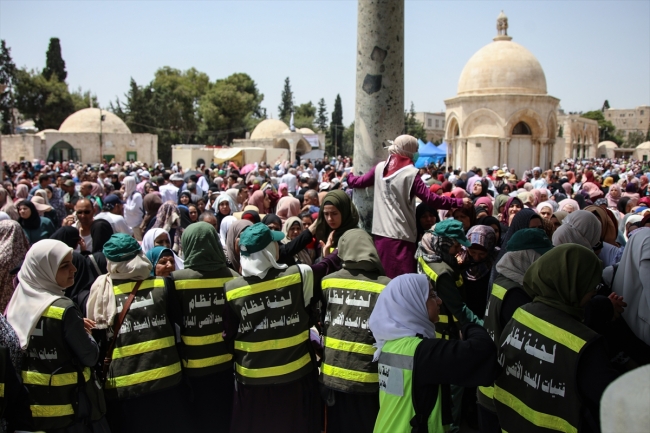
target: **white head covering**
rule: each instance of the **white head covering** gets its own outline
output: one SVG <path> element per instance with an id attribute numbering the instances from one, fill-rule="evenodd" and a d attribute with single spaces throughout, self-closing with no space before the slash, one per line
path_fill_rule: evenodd
<path id="1" fill-rule="evenodd" d="M 522 285 L 525 273 L 535 260 L 536 260 L 542 256 L 532 249 L 507 252 L 499 261 L 496 266 L 496 271 L 505 277 Z"/>
<path id="2" fill-rule="evenodd" d="M 0 211 L 0 221 L 4 220 L 8 220 L 11 219 L 7 213 L 5 212 Z"/>
<path id="3" fill-rule="evenodd" d="M 137 192 L 136 189 L 136 180 L 133 176 L 128 176 L 124 178 L 123 182 L 125 186 L 125 195 L 124 193 L 125 201 L 129 199 L 133 193 Z"/>
<path id="4" fill-rule="evenodd" d="M 408 135 L 400 135 L 394 140 L 388 148 L 389 156 L 394 154 L 412 158 L 417 151 L 418 153 L 418 143 L 416 138 L 412 136 Z"/>
<path id="5" fill-rule="evenodd" d="M 571 243 L 578 244 L 590 249 L 590 250 L 600 242 L 600 238 L 602 227 L 599 219 L 595 215 L 588 211 L 582 210 L 578 210 L 569 214 L 563 221 L 561 226 L 553 233 L 552 241 L 554 246 L 558 246 L 562 244 Z"/>
<path id="6" fill-rule="evenodd" d="M 152 228 L 145 233 L 141 246 L 142 248 L 142 252 L 146 254 L 147 252 L 155 247 L 155 239 L 163 233 L 167 235 L 168 240 L 171 246 L 171 239 L 168 232 L 161 228 Z M 174 255 L 176 270 L 184 269 L 184 262 L 174 251 Z"/>
<path id="7" fill-rule="evenodd" d="M 231 215 L 229 215 L 222 219 L 220 226 L 220 232 L 219 234 L 222 245 L 226 245 L 227 232 L 231 225 L 238 219 Z"/>
<path id="8" fill-rule="evenodd" d="M 280 269 L 285 269 L 289 266 L 285 264 L 278 264 L 276 261 L 276 254 L 278 254 L 277 246 L 277 242 L 271 242 L 262 250 L 258 252 L 250 254 L 249 256 L 241 255 L 240 262 L 242 270 L 242 274 L 244 277 L 251 276 L 256 276 L 260 278 L 265 278 L 266 275 L 271 268 Z"/>
<path id="9" fill-rule="evenodd" d="M 426 303 L 429 296 L 429 286 L 427 276 L 418 274 L 404 274 L 393 279 L 383 290 L 379 296 L 369 320 L 369 326 L 376 340 L 376 349 L 373 360 L 377 361 L 384 345 L 388 341 L 404 337 L 413 337 L 420 334 L 427 338 L 435 339 L 435 326 L 429 319 Z"/>
<path id="10" fill-rule="evenodd" d="M 643 216 L 634 214 L 635 215 L 630 215 L 626 220 L 624 224 L 625 227 L 628 224 L 630 224 L 641 221 L 643 218 Z M 626 231 L 624 226 L 623 231 L 624 237 L 627 242 L 629 239 L 627 233 L 627 229 Z"/>
<path id="11" fill-rule="evenodd" d="M 546 207 L 547 207 L 553 212 L 555 211 L 553 206 L 550 201 L 544 201 L 537 205 L 536 208 L 537 213 L 540 213 L 543 208 Z"/>
<path id="12" fill-rule="evenodd" d="M 226 201 L 229 203 L 230 211 L 230 215 L 234 214 L 233 213 L 238 211 L 238 208 L 236 200 L 231 197 L 231 195 L 227 194 L 220 194 L 215 201 L 214 206 L 213 204 L 213 209 L 215 213 L 219 213 L 219 204 L 224 201 Z"/>
<path id="13" fill-rule="evenodd" d="M 67 255 L 71 254 L 73 250 L 62 242 L 55 240 L 45 239 L 34 244 L 28 252 L 18 275 L 20 282 L 16 288 L 7 308 L 7 319 L 14 329 L 19 339 L 22 348 L 26 350 L 29 338 L 42 314 L 55 300 L 65 297 L 64 292 L 66 288 L 58 285 L 56 281 L 56 277 L 60 264 Z"/>

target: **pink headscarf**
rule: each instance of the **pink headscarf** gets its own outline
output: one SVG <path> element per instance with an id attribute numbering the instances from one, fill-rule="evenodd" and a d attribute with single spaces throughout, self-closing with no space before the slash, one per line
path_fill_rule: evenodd
<path id="1" fill-rule="evenodd" d="M 607 195 L 606 196 L 608 203 L 608 207 L 617 207 L 619 201 L 622 196 L 622 189 L 620 185 L 618 184 L 614 184 L 609 187 L 609 191 Z M 618 192 L 618 196 L 615 198 L 612 194 L 613 190 Z"/>
<path id="2" fill-rule="evenodd" d="M 466 197 L 466 194 L 464 189 L 459 187 L 454 187 L 451 192 L 454 197 L 457 198 L 462 198 Z"/>
<path id="3" fill-rule="evenodd" d="M 300 201 L 292 196 L 287 196 L 280 199 L 278 203 L 277 208 L 276 214 L 281 219 L 283 223 L 288 219 L 295 216 L 299 216 L 301 210 L 300 205 Z"/>
<path id="4" fill-rule="evenodd" d="M 572 192 L 572 187 L 571 183 L 567 182 L 566 182 L 562 184 L 562 187 L 568 197 L 571 197 L 573 190 Z"/>
<path id="5" fill-rule="evenodd" d="M 595 184 L 591 182 L 587 182 L 582 185 L 582 189 L 588 193 L 590 198 L 593 200 L 599 198 L 603 196 L 603 194 L 599 187 Z"/>
<path id="6" fill-rule="evenodd" d="M 493 204 L 491 198 L 486 196 L 482 196 L 484 197 L 480 197 L 474 202 L 475 207 L 482 204 L 486 205 L 488 213 L 491 216 L 493 212 Z"/>
<path id="7" fill-rule="evenodd" d="M 255 206 L 259 209 L 260 213 L 266 213 L 266 209 L 264 205 L 264 194 L 263 192 L 258 190 L 253 193 L 249 199 L 248 204 L 251 205 Z"/>
<path id="8" fill-rule="evenodd" d="M 286 183 L 280 183 L 278 189 L 279 197 L 281 198 L 286 196 L 289 195 L 288 190 L 288 184 Z"/>
<path id="9" fill-rule="evenodd" d="M 15 191 L 15 195 L 14 202 L 16 203 L 23 200 L 27 199 L 27 198 L 29 194 L 29 187 L 26 185 L 22 183 L 18 184 Z"/>

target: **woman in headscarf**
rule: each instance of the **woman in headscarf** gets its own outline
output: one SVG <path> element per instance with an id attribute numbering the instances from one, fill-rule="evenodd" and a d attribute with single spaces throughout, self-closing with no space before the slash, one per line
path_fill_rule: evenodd
<path id="1" fill-rule="evenodd" d="M 140 227 L 143 221 L 144 216 L 143 199 L 142 194 L 136 190 L 136 181 L 134 177 L 129 176 L 125 177 L 123 182 L 124 186 L 124 192 L 123 201 L 125 202 L 123 214 L 126 224 L 133 230 L 133 234 L 137 241 L 142 241 L 143 234 Z"/>
<path id="2" fill-rule="evenodd" d="M 282 198 L 289 195 L 288 188 L 288 184 L 286 183 L 280 183 L 278 187 L 279 198 L 281 199 Z"/>
<path id="3" fill-rule="evenodd" d="M 172 250 L 166 247 L 161 246 L 157 246 L 148 251 L 145 255 L 152 265 L 150 276 L 155 277 L 168 277 L 175 270 L 175 256 Z"/>
<path id="4" fill-rule="evenodd" d="M 484 178 L 480 179 L 477 179 L 473 184 L 471 193 L 470 198 L 476 205 L 476 200 L 481 197 L 485 197 L 489 195 L 488 192 L 488 185 L 489 187 L 488 181 Z"/>
<path id="5" fill-rule="evenodd" d="M 325 257 L 335 250 L 338 244 L 340 238 L 347 230 L 358 227 L 359 215 L 356 207 L 348 195 L 339 189 L 328 193 L 321 203 L 318 218 L 315 224 L 315 236 L 321 243 L 323 250 L 323 256 Z"/>
<path id="6" fill-rule="evenodd" d="M 225 342 L 220 338 L 224 330 L 223 326 L 225 299 L 224 284 L 240 276 L 228 268 L 221 243 L 215 230 L 208 223 L 200 222 L 189 227 L 183 234 L 181 240 L 185 257 L 185 268 L 172 273 L 175 302 L 183 315 L 180 330 L 184 356 L 184 373 L 191 389 L 190 415 L 194 422 L 195 431 L 229 432 L 230 421 L 234 388 L 232 357 Z"/>
<path id="7" fill-rule="evenodd" d="M 475 208 L 478 216 L 479 208 L 484 209 L 483 216 L 493 215 L 493 204 L 492 199 L 488 196 L 483 196 L 476 199 L 474 203 Z"/>
<path id="8" fill-rule="evenodd" d="M 609 187 L 609 191 L 606 196 L 608 207 L 617 207 L 618 203 L 621 198 L 622 194 L 621 186 L 618 184 L 613 184 Z"/>
<path id="9" fill-rule="evenodd" d="M 162 199 L 159 193 L 154 193 L 146 194 L 143 200 L 143 207 L 145 214 L 141 223 L 140 227 L 143 237 L 149 229 L 151 229 L 156 220 L 156 218 L 158 211 L 162 205 Z"/>
<path id="10" fill-rule="evenodd" d="M 293 240 L 298 238 L 306 232 L 304 241 L 299 243 L 295 248 L 302 246 L 305 242 L 310 243 L 312 238 L 311 233 L 307 230 L 305 230 L 302 222 L 299 217 L 291 217 L 284 224 L 283 230 L 285 237 L 281 242 L 285 248 L 290 245 Z M 303 248 L 293 255 L 293 263 L 291 263 L 288 257 L 283 263 L 288 265 L 299 264 L 312 265 L 312 259 L 310 254 L 305 245 Z M 282 256 L 282 250 L 280 255 Z"/>
<path id="11" fill-rule="evenodd" d="M 321 382 L 327 392 L 326 424 L 331 431 L 340 432 L 372 432 L 379 409 L 377 364 L 373 362 L 374 346 L 375 341 L 368 329 L 368 321 L 380 293 L 390 281 L 385 274 L 371 236 L 361 229 L 350 229 L 339 240 L 338 255 L 342 262 L 343 269 L 329 275 L 322 280 L 322 298 L 325 314 L 323 324 L 324 350 L 322 355 Z M 341 320 L 340 315 L 351 320 Z M 342 302 L 346 297 L 348 302 Z"/>
<path id="12" fill-rule="evenodd" d="M 388 149 L 389 156 L 385 162 L 381 162 L 362 176 L 348 175 L 347 180 L 348 186 L 353 189 L 371 187 L 375 188 L 373 206 L 363 210 L 367 213 L 372 209 L 372 233 L 387 276 L 391 278 L 402 274 L 415 272 L 416 263 L 413 258 L 417 248 L 417 228 L 414 211 L 416 197 L 426 204 L 436 209 L 470 208 L 472 200 L 440 196 L 431 192 L 418 174 L 418 169 L 413 166 L 418 147 L 417 139 L 409 135 L 398 136 Z"/>
<path id="13" fill-rule="evenodd" d="M 232 415 L 231 432 L 267 432 L 272 419 L 274 430 L 313 433 L 321 432 L 320 397 L 318 392 L 317 371 L 311 354 L 310 331 L 311 303 L 313 295 L 313 275 L 310 266 L 300 265 L 288 267 L 277 262 L 279 255 L 278 243 L 284 237 L 283 233 L 269 230 L 264 224 L 258 223 L 245 229 L 240 235 L 241 265 L 243 276 L 225 283 L 227 309 L 224 322 L 224 338 L 228 341 L 234 341 L 234 357 L 236 382 Z M 263 291 L 246 289 L 264 286 L 273 284 Z M 273 356 L 268 356 L 267 347 L 274 347 Z M 265 375 L 258 375 L 257 371 L 264 371 Z M 278 340 L 284 343 L 277 346 Z"/>
<path id="14" fill-rule="evenodd" d="M 259 209 L 260 213 L 265 213 L 263 214 L 269 213 L 268 211 L 270 204 L 270 200 L 265 196 L 263 192 L 258 190 L 253 193 L 250 197 L 248 203 L 250 205 L 255 206 Z"/>
<path id="15" fill-rule="evenodd" d="M 29 187 L 26 185 L 21 183 L 17 185 L 15 194 L 14 203 L 17 203 L 28 198 L 29 194 Z"/>
<path id="16" fill-rule="evenodd" d="M 581 210 L 569 214 L 563 221 L 561 226 L 557 229 L 553 235 L 553 243 L 555 247 L 563 244 L 570 243 L 581 245 L 594 251 L 598 251 L 602 248 L 602 244 L 600 240 L 600 236 L 602 231 L 602 227 L 597 216 L 587 211 Z"/>
<path id="17" fill-rule="evenodd" d="M 23 200 L 17 204 L 19 215 L 18 221 L 32 245 L 41 240 L 49 238 L 54 232 L 56 230 L 54 225 L 50 219 L 39 215 L 34 204 L 28 200 Z"/>
<path id="18" fill-rule="evenodd" d="M 280 199 L 278 203 L 277 208 L 276 214 L 281 219 L 283 223 L 289 218 L 298 216 L 301 211 L 300 202 L 298 199 L 291 196 L 287 196 Z"/>
<path id="19" fill-rule="evenodd" d="M 423 275 L 408 274 L 395 278 L 384 288 L 378 299 L 369 321 L 370 329 L 377 342 L 374 357 L 377 361 L 380 375 L 379 398 L 380 409 L 375 425 L 375 432 L 427 431 L 431 433 L 443 433 L 451 420 L 449 400 L 450 394 L 449 385 L 468 386 L 487 385 L 497 376 L 498 370 L 494 345 L 487 333 L 481 326 L 471 323 L 464 325 L 462 329 L 462 338 L 458 340 L 436 339 L 436 325 L 439 319 L 441 300 Z"/>
<path id="20" fill-rule="evenodd" d="M 0 361 L 4 366 L 3 377 L 3 405 L 2 414 L 0 414 L 0 422 L 4 430 L 9 432 L 18 431 L 29 431 L 34 429 L 30 407 L 29 393 L 20 378 L 23 364 L 22 361 L 24 353 L 21 349 L 19 340 L 15 332 L 3 314 L 0 314 Z"/>
<path id="21" fill-rule="evenodd" d="M 492 216 L 499 218 L 500 218 L 503 213 L 504 213 L 505 206 L 508 201 L 511 197 L 507 195 L 501 194 L 496 197 L 493 205 L 493 209 Z"/>
<path id="22" fill-rule="evenodd" d="M 220 229 L 223 219 L 229 216 L 233 215 L 233 213 L 237 211 L 237 203 L 230 195 L 226 194 L 220 194 L 216 200 L 213 208 L 215 212 L 217 219 L 217 225 Z"/>
<path id="23" fill-rule="evenodd" d="M 21 264 L 30 246 L 29 242 L 19 223 L 13 220 L 0 221 L 0 314 L 4 312 L 7 305 L 14 291 L 13 278 L 11 272 Z"/>
<path id="24" fill-rule="evenodd" d="M 161 228 L 169 234 L 172 243 L 169 247 L 176 251 L 174 247 L 180 244 L 180 238 L 181 234 L 177 233 L 181 228 L 181 215 L 178 207 L 174 202 L 169 201 L 162 204 L 156 216 L 156 222 L 154 223 L 152 228 Z"/>
<path id="25" fill-rule="evenodd" d="M 584 196 L 581 190 L 580 192 L 574 195 L 574 201 L 578 203 L 579 209 L 584 209 L 588 204 L 585 195 Z"/>
<path id="26" fill-rule="evenodd" d="M 495 253 L 496 240 L 496 236 L 494 231 L 491 227 L 483 225 L 475 225 L 467 233 L 467 238 L 471 245 L 462 249 L 459 255 L 458 260 L 462 270 L 464 298 L 466 305 L 476 316 L 482 319 L 485 311 L 486 303 L 489 290 L 488 284 L 492 267 L 498 250 Z"/>
<path id="27" fill-rule="evenodd" d="M 276 231 L 282 231 L 283 224 L 281 220 L 277 215 L 273 214 L 267 214 L 262 220 L 261 222 L 266 225 L 270 229 Z"/>
<path id="28" fill-rule="evenodd" d="M 72 262 L 72 249 L 60 241 L 47 239 L 34 244 L 27 254 L 18 275 L 19 283 L 7 308 L 7 318 L 19 339 L 21 346 L 27 353 L 23 361 L 22 381 L 29 391 L 34 430 L 70 432 L 86 431 L 93 432 L 110 432 L 104 416 L 105 408 L 102 391 L 92 369 L 98 361 L 99 349 L 97 344 L 91 337 L 80 311 L 71 300 L 64 296 L 65 289 L 74 284 L 76 269 Z"/>
<path id="29" fill-rule="evenodd" d="M 536 210 L 538 214 L 542 216 L 542 218 L 549 220 L 550 220 L 553 214 L 553 206 L 550 202 L 546 201 L 537 205 Z"/>
<path id="30" fill-rule="evenodd" d="M 621 195 L 624 197 L 629 197 L 638 201 L 640 198 L 640 196 L 637 191 L 637 187 L 636 183 L 632 182 L 628 182 L 625 188 L 625 192 Z"/>
<path id="31" fill-rule="evenodd" d="M 438 214 L 435 209 L 430 207 L 423 203 L 420 203 L 416 208 L 416 220 L 418 235 L 418 243 L 422 238 L 422 237 L 426 231 L 431 229 L 439 220 Z"/>
<path id="32" fill-rule="evenodd" d="M 226 244 L 227 234 L 230 227 L 237 219 L 233 216 L 227 216 L 222 219 L 219 229 L 219 235 L 221 243 L 224 248 L 224 252 L 226 251 L 225 246 Z"/>
<path id="33" fill-rule="evenodd" d="M 234 222 L 232 224 L 228 230 L 226 241 L 227 258 L 229 262 L 229 267 L 236 272 L 241 273 L 239 242 L 239 238 L 242 231 L 249 226 L 254 224 L 250 221 L 242 219 Z"/>
<path id="34" fill-rule="evenodd" d="M 511 224 L 516 214 L 522 210 L 524 206 L 523 202 L 517 197 L 510 197 L 505 203 L 503 212 L 500 215 L 500 221 L 502 225 L 502 231 L 505 231 Z"/>
<path id="35" fill-rule="evenodd" d="M 466 197 L 467 196 L 465 191 L 464 188 L 458 187 L 456 187 L 452 189 L 451 194 L 454 198 L 461 199 Z"/>
<path id="36" fill-rule="evenodd" d="M 149 251 L 158 246 L 162 246 L 171 249 L 171 240 L 169 234 L 164 230 L 160 228 L 154 228 L 146 233 L 143 239 L 142 246 L 142 250 L 146 255 Z M 175 252 L 174 254 L 175 270 L 184 269 L 184 262 Z"/>
<path id="37" fill-rule="evenodd" d="M 6 189 L 0 187 L 0 211 L 7 213 L 11 219 L 17 221 L 19 218 L 18 212 Z"/>
<path id="38" fill-rule="evenodd" d="M 185 190 L 181 192 L 179 196 L 179 200 L 178 204 L 187 206 L 188 204 L 192 203 L 192 195 L 190 191 L 186 190 Z"/>
<path id="39" fill-rule="evenodd" d="M 494 400 L 501 427 L 504 431 L 529 431 L 538 427 L 514 407 L 544 407 L 544 413 L 553 418 L 556 425 L 567 431 L 599 431 L 599 415 L 600 399 L 607 385 L 619 375 L 610 365 L 603 339 L 582 322 L 585 314 L 584 307 L 596 293 L 596 287 L 601 280 L 602 264 L 591 249 L 576 245 L 562 245 L 552 249 L 532 264 L 524 276 L 523 287 L 534 301 L 519 308 L 503 330 L 499 343 L 499 356 L 504 358 L 504 368 L 495 382 Z M 526 372 L 526 377 L 536 378 L 541 387 L 522 385 L 521 375 L 511 375 L 513 365 L 520 365 L 519 371 Z M 527 342 L 524 350 L 518 343 L 523 343 L 524 334 Z M 562 396 L 562 405 L 558 404 L 557 396 Z M 544 382 L 552 377 L 554 385 Z M 555 329 L 551 333 L 544 329 Z"/>
<path id="40" fill-rule="evenodd" d="M 577 201 L 576 201 L 572 199 L 567 199 L 563 200 L 558 203 L 559 207 L 559 211 L 563 211 L 569 213 L 569 214 L 576 211 L 580 210 L 580 206 Z"/>
<path id="41" fill-rule="evenodd" d="M 476 213 L 473 203 L 469 207 L 457 208 L 453 208 L 447 213 L 446 218 L 453 218 L 461 222 L 466 233 L 471 227 L 475 225 L 476 221 Z"/>
<path id="42" fill-rule="evenodd" d="M 108 221 L 101 219 L 93 221 L 90 228 L 90 232 L 92 241 L 92 247 L 91 254 L 86 257 L 91 265 L 91 269 L 95 276 L 95 278 L 108 272 L 107 267 L 106 258 L 104 257 L 103 250 L 104 245 L 114 233 L 112 226 Z"/>

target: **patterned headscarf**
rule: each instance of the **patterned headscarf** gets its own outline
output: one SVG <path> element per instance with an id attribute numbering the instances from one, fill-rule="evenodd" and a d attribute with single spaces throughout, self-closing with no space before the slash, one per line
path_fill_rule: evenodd
<path id="1" fill-rule="evenodd" d="M 4 311 L 14 291 L 13 281 L 13 277 L 9 272 L 21 264 L 29 248 L 29 243 L 19 223 L 13 220 L 4 220 L 0 222 L 0 314 Z"/>
<path id="2" fill-rule="evenodd" d="M 485 260 L 481 262 L 475 262 L 465 247 L 460 255 L 463 262 L 464 272 L 464 277 L 471 281 L 475 281 L 489 274 L 491 270 L 494 258 L 494 254 L 496 242 L 496 235 L 493 229 L 489 226 L 482 225 L 478 225 L 470 228 L 467 234 L 467 238 L 472 244 L 472 246 L 481 246 L 488 254 Z"/>
<path id="3" fill-rule="evenodd" d="M 454 239 L 446 237 L 438 236 L 432 230 L 428 230 L 423 236 L 416 253 L 416 258 L 422 257 L 425 262 L 430 263 L 436 263 L 443 262 L 455 269 L 459 268 L 456 258 L 449 254 L 449 250 L 456 242 Z"/>

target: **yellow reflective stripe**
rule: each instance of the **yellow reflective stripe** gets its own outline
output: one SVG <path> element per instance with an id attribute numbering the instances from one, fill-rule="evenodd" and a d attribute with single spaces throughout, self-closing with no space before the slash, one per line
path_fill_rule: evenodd
<path id="1" fill-rule="evenodd" d="M 491 294 L 497 298 L 501 300 L 503 300 L 504 297 L 507 291 L 506 289 L 496 284 L 493 284 L 492 290 Z"/>
<path id="2" fill-rule="evenodd" d="M 246 368 L 236 363 L 236 369 L 239 374 L 246 377 L 255 378 L 263 378 L 279 376 L 291 373 L 303 367 L 312 361 L 309 352 L 299 359 L 290 363 L 284 365 L 272 367 L 254 369 Z"/>
<path id="3" fill-rule="evenodd" d="M 78 383 L 77 372 L 58 374 L 48 374 L 31 371 L 22 371 L 21 374 L 24 384 L 44 386 L 63 386 L 74 385 Z M 86 381 L 90 380 L 91 375 L 91 371 L 89 367 L 85 367 L 83 373 Z"/>
<path id="4" fill-rule="evenodd" d="M 567 421 L 559 417 L 539 412 L 531 408 L 519 399 L 507 391 L 495 385 L 494 390 L 494 398 L 510 408 L 531 423 L 539 427 L 570 433 L 579 431 Z"/>
<path id="5" fill-rule="evenodd" d="M 586 341 L 579 337 L 567 331 L 541 319 L 528 312 L 518 308 L 513 315 L 513 319 L 527 327 L 578 353 L 586 343 Z"/>
<path id="6" fill-rule="evenodd" d="M 373 355 L 376 349 L 371 345 L 362 343 L 352 342 L 337 339 L 330 337 L 325 337 L 324 342 L 325 347 L 326 347 L 342 351 L 356 353 L 368 355 Z"/>
<path id="7" fill-rule="evenodd" d="M 285 287 L 302 282 L 301 279 L 300 273 L 296 273 L 291 275 L 251 285 L 241 287 L 228 291 L 226 295 L 228 301 L 239 298 Z"/>
<path id="8" fill-rule="evenodd" d="M 183 360 L 183 366 L 187 368 L 204 368 L 209 367 L 227 362 L 232 359 L 232 354 L 224 354 L 226 355 L 221 355 L 207 358 Z"/>
<path id="9" fill-rule="evenodd" d="M 53 319 L 62 320 L 65 309 L 60 307 L 53 306 L 49 306 L 42 314 L 42 317 L 45 317 Z"/>
<path id="10" fill-rule="evenodd" d="M 4 397 L 5 385 L 4 383 L 0 383 L 0 397 Z"/>
<path id="11" fill-rule="evenodd" d="M 171 365 L 122 376 L 112 377 L 107 378 L 106 388 L 114 388 L 131 386 L 150 381 L 162 379 L 176 374 L 181 372 L 181 368 L 180 361 Z"/>
<path id="12" fill-rule="evenodd" d="M 445 335 L 443 338 L 443 335 L 440 333 L 436 332 L 435 335 L 436 333 L 436 338 L 449 340 L 449 335 Z"/>
<path id="13" fill-rule="evenodd" d="M 295 346 L 306 341 L 309 336 L 309 331 L 307 330 L 295 336 L 286 338 L 256 342 L 249 342 L 235 341 L 234 348 L 237 350 L 248 352 L 259 352 L 263 351 L 283 349 Z"/>
<path id="14" fill-rule="evenodd" d="M 164 280 L 161 278 L 157 278 L 155 279 L 145 280 L 141 285 L 138 290 L 138 291 L 146 289 L 155 288 L 164 288 Z M 135 286 L 136 282 L 131 282 L 122 284 L 113 287 L 114 295 L 126 294 L 130 294 Z"/>
<path id="15" fill-rule="evenodd" d="M 222 333 L 216 333 L 218 334 L 213 334 L 205 336 L 181 336 L 183 343 L 190 346 L 200 346 L 218 343 L 223 341 L 223 337 Z"/>
<path id="16" fill-rule="evenodd" d="M 71 404 L 66 405 L 30 405 L 31 412 L 33 417 L 58 417 L 63 416 L 74 415 L 74 411 Z"/>
<path id="17" fill-rule="evenodd" d="M 494 393 L 494 388 L 493 386 L 487 387 L 479 386 L 478 388 L 480 392 L 490 399 L 493 399 Z"/>
<path id="18" fill-rule="evenodd" d="M 462 275 L 459 275 L 459 276 L 455 283 L 457 287 L 461 287 L 463 285 L 464 281 Z"/>
<path id="19" fill-rule="evenodd" d="M 364 281 L 347 279 L 331 278 L 323 279 L 321 285 L 323 289 L 333 288 L 348 289 L 366 291 L 376 293 L 380 293 L 384 289 L 385 285 L 379 283 Z"/>
<path id="20" fill-rule="evenodd" d="M 322 364 L 322 374 L 330 376 L 340 378 L 346 380 L 358 382 L 369 383 L 378 383 L 378 373 L 370 373 L 346 369 L 340 367 L 336 367 L 328 364 Z"/>
<path id="21" fill-rule="evenodd" d="M 174 346 L 175 343 L 173 335 L 159 339 L 146 341 L 144 342 L 115 348 L 113 352 L 112 358 L 117 359 L 141 354 Z"/>
<path id="22" fill-rule="evenodd" d="M 439 319 L 438 323 L 449 323 L 449 316 L 447 315 L 439 315 Z M 452 315 L 456 322 L 460 322 L 459 321 L 456 317 Z"/>
<path id="23" fill-rule="evenodd" d="M 438 274 L 429 267 L 425 260 L 421 257 L 419 257 L 418 260 L 422 267 L 426 275 L 434 282 L 436 282 L 438 278 Z"/>
<path id="24" fill-rule="evenodd" d="M 197 289 L 201 289 L 220 288 L 224 286 L 226 282 L 231 281 L 237 277 L 230 277 L 228 278 L 199 279 L 179 280 L 175 282 L 175 286 L 177 290 Z"/>

